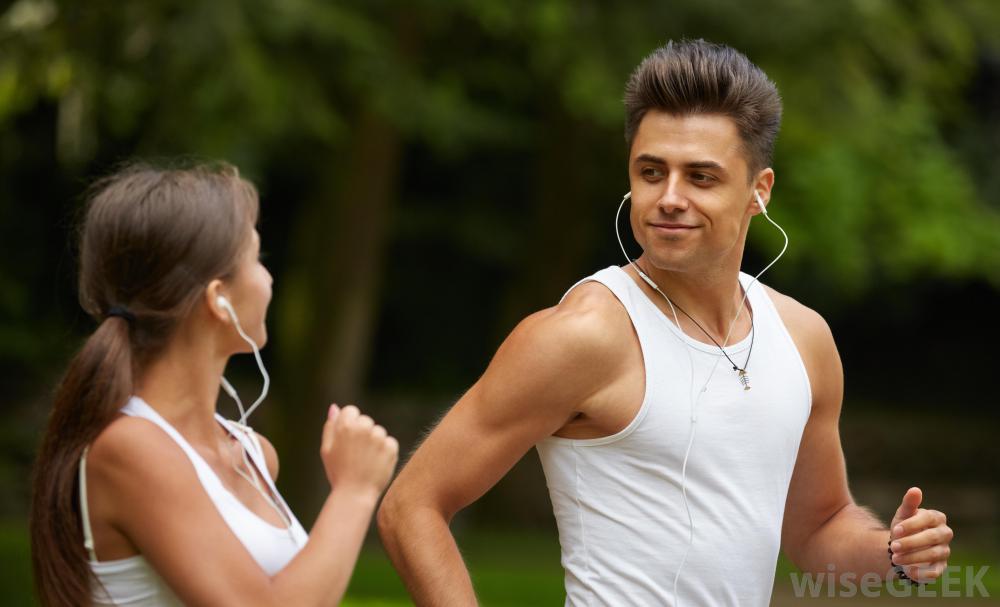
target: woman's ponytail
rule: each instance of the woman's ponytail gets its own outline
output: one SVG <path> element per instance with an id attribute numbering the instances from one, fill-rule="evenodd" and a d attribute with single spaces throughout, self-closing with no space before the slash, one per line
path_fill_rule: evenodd
<path id="1" fill-rule="evenodd" d="M 43 605 L 76 606 L 90 604 L 92 576 L 82 542 L 77 471 L 83 450 L 110 422 L 132 392 L 133 362 L 129 335 L 130 323 L 125 317 L 113 316 L 105 319 L 87 340 L 71 362 L 58 388 L 34 470 L 30 526 L 33 564 L 38 595 Z"/>

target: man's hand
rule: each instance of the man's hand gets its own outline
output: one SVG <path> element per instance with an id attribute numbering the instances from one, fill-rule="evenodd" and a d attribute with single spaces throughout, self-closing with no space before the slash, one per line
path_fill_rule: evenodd
<path id="1" fill-rule="evenodd" d="M 903 566 L 907 576 L 916 581 L 927 582 L 937 578 L 944 572 L 950 552 L 950 542 L 954 535 L 952 529 L 946 525 L 946 515 L 940 511 L 921 508 L 922 492 L 918 487 L 912 487 L 906 492 L 890 526 L 891 549 L 893 553 L 892 563 Z"/>

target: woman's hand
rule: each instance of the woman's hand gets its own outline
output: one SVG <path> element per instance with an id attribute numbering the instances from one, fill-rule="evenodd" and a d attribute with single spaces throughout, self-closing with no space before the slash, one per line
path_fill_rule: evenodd
<path id="1" fill-rule="evenodd" d="M 321 448 L 321 456 L 328 480 L 332 487 L 379 494 L 385 489 L 394 471 L 398 456 L 398 443 L 382 426 L 375 424 L 371 417 L 362 414 L 356 406 L 349 405 L 340 410 L 336 405 L 331 405 L 323 430 Z"/>

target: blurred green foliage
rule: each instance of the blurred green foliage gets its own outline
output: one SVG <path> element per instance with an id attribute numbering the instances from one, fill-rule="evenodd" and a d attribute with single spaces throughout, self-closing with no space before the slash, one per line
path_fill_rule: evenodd
<path id="1" fill-rule="evenodd" d="M 511 149 L 530 162 L 560 129 L 593 131 L 603 147 L 614 148 L 622 117 L 619 99 L 624 78 L 643 55 L 668 38 L 705 36 L 741 48 L 775 79 L 787 103 L 777 154 L 777 209 L 803 246 L 792 248 L 781 272 L 791 276 L 821 266 L 829 292 L 843 297 L 863 293 L 877 279 L 904 283 L 924 273 L 1000 280 L 1000 207 L 981 174 L 996 166 L 995 151 L 974 143 L 995 143 L 997 110 L 970 96 L 969 85 L 984 62 L 995 61 L 1000 10 L 989 0 L 805 3 L 783 0 L 736 2 L 725 0 L 684 3 L 640 2 L 620 5 L 562 0 L 534 2 L 338 2 L 232 0 L 198 3 L 158 0 L 131 3 L 19 0 L 3 14 L 0 65 L 0 122 L 9 128 L 31 112 L 49 104 L 54 138 L 32 144 L 51 148 L 59 163 L 48 167 L 76 179 L 108 169 L 109 160 L 136 155 L 190 155 L 229 158 L 255 177 L 266 178 L 275 162 L 307 163 L 307 172 L 334 170 L 366 111 L 398 132 L 403 144 L 462 165 L 472 164 L 482 147 Z M 623 181 L 620 145 L 600 172 L 606 190 Z M 767 251 L 780 237 L 764 230 L 753 237 Z M 486 236 L 489 221 L 470 227 L 474 236 Z M 28 201 L 4 197 L 5 209 Z M 408 192 L 397 192 L 398 204 L 408 205 Z M 3 298 L 16 308 L 16 293 Z"/>

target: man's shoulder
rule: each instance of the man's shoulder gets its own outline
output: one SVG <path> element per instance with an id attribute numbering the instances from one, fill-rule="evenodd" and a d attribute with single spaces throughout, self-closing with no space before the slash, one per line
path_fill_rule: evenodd
<path id="1" fill-rule="evenodd" d="M 829 326 L 825 319 L 816 311 L 793 298 L 768 286 L 764 286 L 780 317 L 797 345 L 804 355 L 824 354 L 835 348 L 833 337 Z"/>
<path id="2" fill-rule="evenodd" d="M 622 304 L 609 288 L 597 281 L 588 281 L 574 287 L 557 305 L 537 313 L 526 319 L 531 321 L 536 331 L 555 334 L 569 342 L 579 345 L 600 348 L 613 346 L 631 334 L 631 321 L 627 312 Z"/>
<path id="3" fill-rule="evenodd" d="M 541 310 L 525 318 L 512 332 L 510 340 L 513 345 L 538 351 L 548 358 L 557 358 L 580 366 L 589 367 L 594 363 L 606 366 L 633 345 L 635 339 L 630 319 L 624 307 L 608 288 L 597 282 L 590 281 L 581 284 L 572 289 L 560 303 L 555 306 Z"/>

